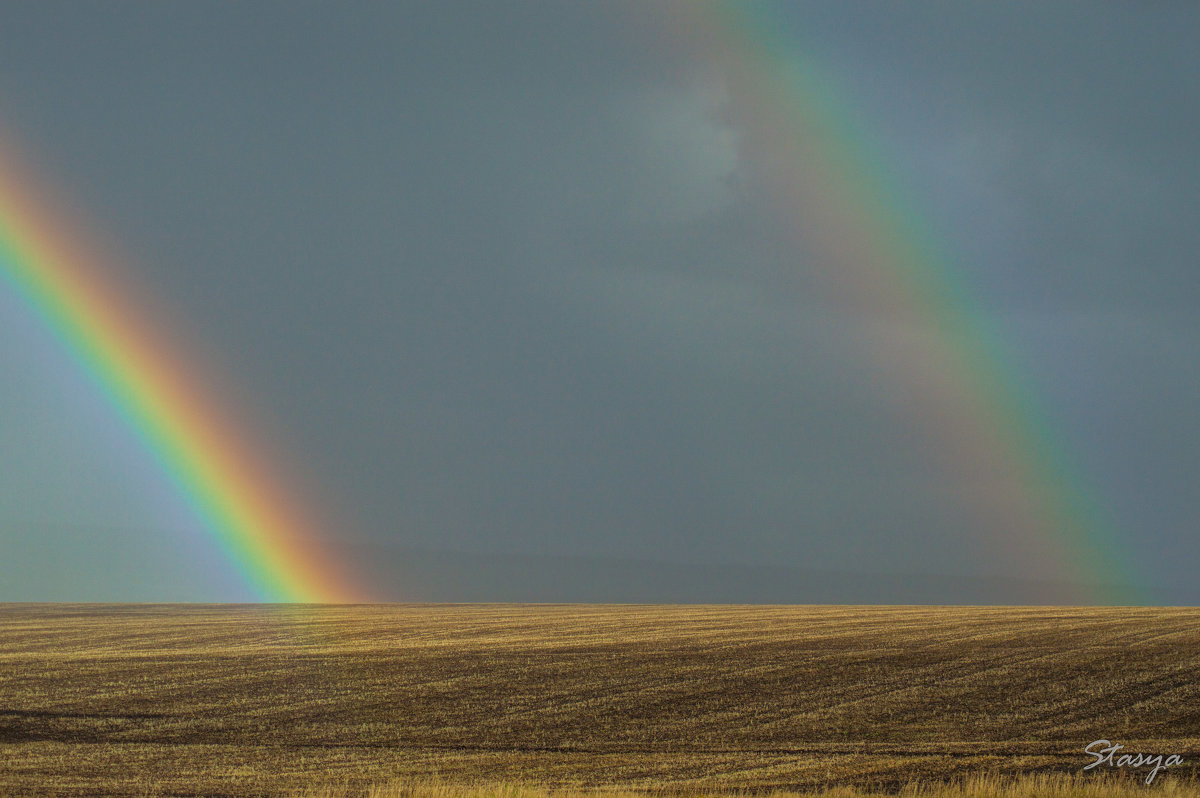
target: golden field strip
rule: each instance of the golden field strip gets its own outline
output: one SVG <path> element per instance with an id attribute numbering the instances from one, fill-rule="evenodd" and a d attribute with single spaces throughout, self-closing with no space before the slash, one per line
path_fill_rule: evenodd
<path id="1" fill-rule="evenodd" d="M 1029 776 L 1020 795 L 1134 795 L 1147 771 L 1082 772 L 1085 745 L 1101 737 L 1122 743 L 1129 752 L 1181 755 L 1185 762 L 1157 777 L 1153 790 L 1194 796 L 1200 752 L 1200 609 L 513 605 L 236 606 L 222 605 L 0 605 L 0 795 L 359 795 L 374 785 L 379 796 L 460 794 L 458 785 L 507 784 L 478 795 L 540 796 L 553 789 L 672 793 L 810 791 L 838 785 L 891 793 L 912 782 L 941 782 L 992 773 L 994 796 L 1007 776 Z M 1043 782 L 1046 774 L 1066 774 L 1069 782 Z"/>
<path id="2" fill-rule="evenodd" d="M 773 790 L 757 794 L 766 798 L 1146 798 L 1149 791 L 1134 782 L 1064 776 L 1060 774 L 1035 774 L 1012 778 L 982 776 L 946 783 L 915 783 L 902 787 L 898 793 L 858 787 L 831 787 L 802 792 Z M 348 798 L 355 795 L 370 798 L 645 798 L 649 795 L 680 795 L 680 793 L 610 789 L 555 789 L 508 784 L 469 786 L 428 783 L 408 783 L 400 785 L 372 787 L 365 792 L 346 788 L 333 788 L 305 793 L 305 798 Z M 1154 798 L 1189 798 L 1196 795 L 1200 785 L 1190 780 L 1174 780 L 1153 790 Z M 744 792 L 720 792 L 698 791 L 684 794 L 735 798 L 749 794 Z"/>

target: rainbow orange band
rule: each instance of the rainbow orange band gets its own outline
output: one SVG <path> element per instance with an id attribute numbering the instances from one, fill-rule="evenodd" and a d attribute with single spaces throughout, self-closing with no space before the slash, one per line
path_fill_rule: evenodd
<path id="1" fill-rule="evenodd" d="M 988 318 L 963 285 L 959 270 L 938 248 L 907 197 L 885 181 L 888 169 L 873 153 L 859 125 L 852 124 L 802 51 L 786 36 L 787 22 L 773 17 L 773 3 L 699 1 L 679 4 L 672 25 L 685 46 L 722 68 L 746 157 L 759 166 L 780 222 L 823 252 L 811 265 L 833 291 L 908 335 L 871 336 L 877 363 L 887 379 L 902 382 L 922 397 L 916 418 L 944 458 L 949 481 L 965 474 L 983 474 L 973 489 L 961 486 L 955 500 L 970 505 L 979 528 L 970 533 L 987 538 L 1008 563 L 1047 563 L 1061 581 L 1082 586 L 1078 601 L 1112 603 L 1139 601 L 1142 580 L 1136 555 L 1116 532 L 1106 512 L 1069 465 L 1066 450 L 1045 421 L 1032 386 L 1011 365 L 998 336 L 988 328 Z"/>
<path id="2" fill-rule="evenodd" d="M 683 41 L 723 65 L 748 154 L 762 162 L 781 220 L 790 227 L 803 218 L 805 244 L 818 243 L 826 257 L 815 259 L 829 285 L 915 335 L 876 336 L 878 361 L 886 376 L 920 386 L 919 420 L 945 457 L 948 474 L 982 473 L 974 492 L 964 480 L 955 499 L 973 506 L 979 528 L 971 534 L 994 542 L 997 553 L 1015 562 L 1049 562 L 1062 580 L 1086 586 L 1079 599 L 1112 603 L 1138 599 L 1128 586 L 1142 584 L 1136 558 L 1069 464 L 1064 448 L 1039 412 L 1034 390 L 1012 367 L 981 311 L 906 199 L 881 180 L 878 165 L 859 130 L 850 124 L 783 31 L 767 3 L 722 3 L 699 0 L 679 4 L 675 21 Z M 195 385 L 189 362 L 166 349 L 110 279 L 94 271 L 89 251 L 72 249 L 63 223 L 34 201 L 33 182 L 18 177 L 12 158 L 0 158 L 0 275 L 58 336 L 174 480 L 250 585 L 265 599 L 285 601 L 343 601 L 353 594 L 350 580 L 334 577 L 338 567 L 315 548 L 298 503 L 277 485 Z"/>
<path id="3" fill-rule="evenodd" d="M 266 469 L 257 465 L 252 452 L 227 420 L 220 418 L 188 372 L 189 362 L 164 349 L 161 336 L 148 327 L 109 274 L 101 275 L 91 254 L 72 245 L 71 226 L 50 212 L 31 178 L 18 172 L 17 161 L 8 153 L 0 152 L 0 277 L 38 315 L 104 392 L 115 410 L 136 433 L 179 488 L 243 578 L 263 600 L 289 602 L 342 602 L 354 595 L 347 581 L 334 576 L 339 568 L 317 549 L 298 504 L 276 484 Z"/>

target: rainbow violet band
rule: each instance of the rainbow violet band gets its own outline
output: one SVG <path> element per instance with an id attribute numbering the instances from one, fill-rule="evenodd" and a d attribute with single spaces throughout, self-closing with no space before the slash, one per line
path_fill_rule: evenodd
<path id="1" fill-rule="evenodd" d="M 1006 567 L 1037 566 L 1035 574 L 1082 586 L 1081 601 L 1108 603 L 1139 600 L 1132 587 L 1144 584 L 1135 551 L 1072 464 L 1068 449 L 1041 412 L 1036 387 L 1014 367 L 986 312 L 906 195 L 885 181 L 889 171 L 872 152 L 863 126 L 842 110 L 835 93 L 787 34 L 789 22 L 777 16 L 786 5 L 697 1 L 673 5 L 670 26 L 683 44 L 719 66 L 739 128 L 742 153 L 771 193 L 770 211 L 810 249 L 822 252 L 804 263 L 831 289 L 890 329 L 862 336 L 882 381 L 913 396 L 913 417 L 944 461 L 946 501 L 968 510 L 972 526 L 962 536 L 986 543 Z M 265 599 L 298 601 L 341 600 L 352 594 L 346 578 L 333 578 L 334 566 L 312 547 L 298 503 L 277 485 L 196 386 L 189 363 L 165 351 L 137 308 L 90 264 L 89 252 L 70 248 L 65 225 L 32 201 L 34 183 L 17 178 L 14 160 L 0 155 L 0 276 L 47 325 L 108 396 L 113 407 L 138 434 L 191 503 L 243 576 Z"/>
<path id="2" fill-rule="evenodd" d="M 171 479 L 244 580 L 262 600 L 285 602 L 345 602 L 355 595 L 347 580 L 338 575 L 338 566 L 317 549 L 300 504 L 278 486 L 267 469 L 256 463 L 255 452 L 204 396 L 190 363 L 165 348 L 161 331 L 149 328 L 125 292 L 72 237 L 75 230 L 42 198 L 47 194 L 22 170 L 11 153 L 0 148 L 0 285 L 16 293 L 88 374 Z"/>
<path id="3" fill-rule="evenodd" d="M 700 1 L 676 4 L 668 26 L 680 44 L 701 60 L 717 65 L 732 116 L 737 120 L 741 155 L 771 194 L 769 209 L 785 229 L 794 231 L 802 251 L 820 253 L 802 263 L 828 290 L 890 329 L 862 336 L 883 381 L 919 398 L 912 415 L 943 460 L 947 499 L 970 510 L 975 528 L 968 535 L 986 540 L 994 555 L 1010 566 L 1036 566 L 1037 575 L 1080 586 L 1079 602 L 1139 603 L 1145 583 L 1136 553 L 1072 465 L 1067 448 L 1044 418 L 1034 385 L 1015 368 L 987 314 L 963 282 L 962 270 L 947 256 L 910 198 L 888 179 L 893 170 L 872 149 L 864 123 L 847 113 L 830 83 L 788 32 L 787 4 Z"/>

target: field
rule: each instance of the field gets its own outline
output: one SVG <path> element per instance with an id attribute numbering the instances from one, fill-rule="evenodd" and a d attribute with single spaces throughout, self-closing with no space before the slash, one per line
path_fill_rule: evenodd
<path id="1" fill-rule="evenodd" d="M 1084 787 L 1109 778 L 1138 789 L 1148 770 L 1083 771 L 1086 744 L 1101 738 L 1123 743 L 1126 751 L 1182 756 L 1185 763 L 1157 776 L 1154 786 L 1192 795 L 1200 749 L 1200 609 L 512 605 L 256 606 L 98 605 L 0 605 L 0 795 L 353 795 L 382 784 L 379 795 L 417 795 L 405 783 L 446 796 L 465 784 L 522 784 L 554 788 L 681 792 L 815 790 L 838 784 L 892 792 L 913 781 L 940 782 L 986 773 L 996 777 L 1064 774 Z"/>

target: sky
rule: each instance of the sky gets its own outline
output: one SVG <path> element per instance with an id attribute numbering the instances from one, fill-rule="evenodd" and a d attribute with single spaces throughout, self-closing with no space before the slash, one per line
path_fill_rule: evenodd
<path id="1" fill-rule="evenodd" d="M 1200 11 L 1191 3 L 762 2 L 750 13 L 697 3 L 19 3 L 0 28 L 0 136 L 113 254 L 122 279 L 152 301 L 164 335 L 180 338 L 218 400 L 229 405 L 319 524 L 320 544 L 382 601 L 1199 602 L 1200 352 L 1200 147 L 1200 73 L 1193 66 Z M 0 600 L 209 601 L 253 598 L 174 485 L 43 322 L 0 282 Z M 908 231 L 883 244 L 920 240 L 948 277 L 927 288 L 968 320 L 967 333 L 875 300 L 909 286 L 887 247 L 868 268 L 854 262 L 853 243 L 877 235 L 884 215 Z M 1088 523 L 1072 537 L 1049 522 L 1021 536 L 1023 499 L 1068 484 Z M 1005 470 L 1034 450 L 1053 452 L 1052 480 Z M 997 423 L 979 408 L 1004 391 L 1020 397 L 1017 423 Z M 935 360 L 955 335 L 988 337 L 989 347 L 961 344 L 968 366 Z M 765 87 L 797 70 L 821 101 Z M 828 149 L 789 143 L 808 124 L 832 131 Z M 877 214 L 837 209 L 848 184 Z"/>

